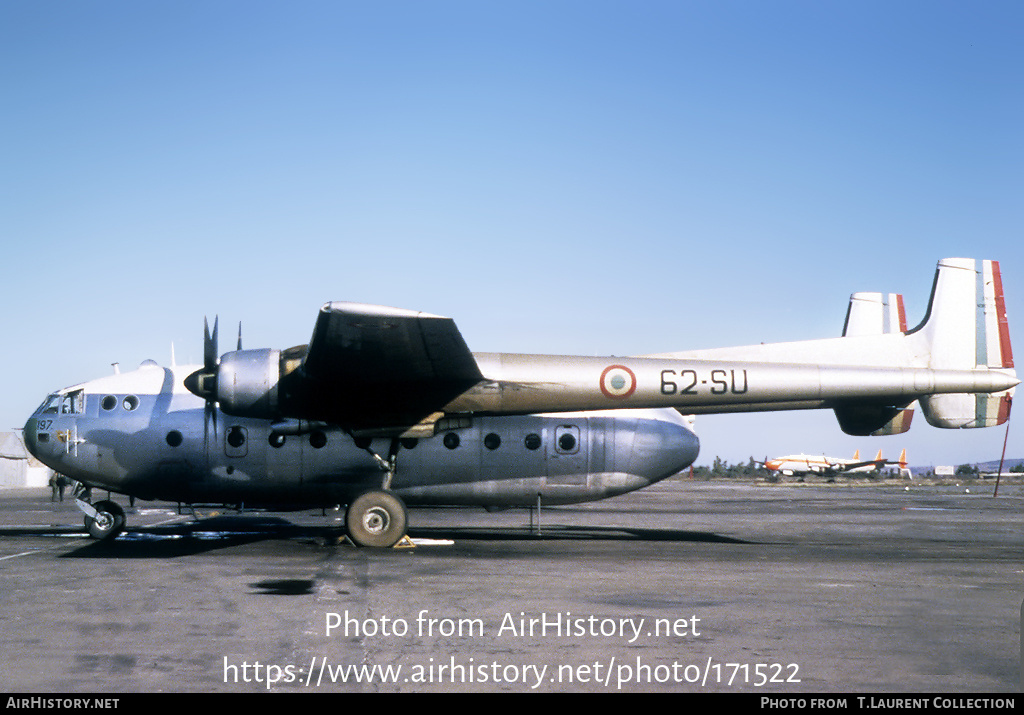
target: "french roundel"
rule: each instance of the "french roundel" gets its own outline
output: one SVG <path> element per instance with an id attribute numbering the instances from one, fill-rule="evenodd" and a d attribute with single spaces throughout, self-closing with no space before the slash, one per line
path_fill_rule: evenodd
<path id="1" fill-rule="evenodd" d="M 621 399 L 628 397 L 635 391 L 637 383 L 635 374 L 627 367 L 620 365 L 611 365 L 602 372 L 600 379 L 600 389 L 608 398 Z"/>

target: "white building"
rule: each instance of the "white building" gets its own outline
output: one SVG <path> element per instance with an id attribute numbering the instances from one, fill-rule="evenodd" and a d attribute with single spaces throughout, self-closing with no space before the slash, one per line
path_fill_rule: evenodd
<path id="1" fill-rule="evenodd" d="M 21 434 L 17 432 L 0 432 L 0 488 L 37 487 L 48 487 L 52 471 L 29 454 L 24 445 Z"/>

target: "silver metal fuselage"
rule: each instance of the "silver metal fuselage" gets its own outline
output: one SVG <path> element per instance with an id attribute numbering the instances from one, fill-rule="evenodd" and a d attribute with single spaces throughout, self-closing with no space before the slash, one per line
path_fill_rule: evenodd
<path id="1" fill-rule="evenodd" d="M 186 503 L 221 503 L 284 509 L 341 505 L 367 489 L 381 487 L 384 470 L 375 454 L 388 456 L 393 438 L 385 437 L 359 442 L 342 429 L 314 425 L 283 433 L 268 420 L 207 413 L 204 401 L 185 390 L 182 381 L 196 366 L 168 368 L 149 363 L 132 372 L 108 376 L 54 393 L 26 423 L 24 432 L 27 449 L 55 471 L 98 488 L 138 497 Z M 544 504 L 573 503 L 606 498 L 641 488 L 687 468 L 698 456 L 699 442 L 686 421 L 673 409 L 459 417 L 442 422 L 434 437 L 401 440 L 391 488 L 410 505 L 477 505 L 487 507 L 532 506 L 540 498 Z"/>

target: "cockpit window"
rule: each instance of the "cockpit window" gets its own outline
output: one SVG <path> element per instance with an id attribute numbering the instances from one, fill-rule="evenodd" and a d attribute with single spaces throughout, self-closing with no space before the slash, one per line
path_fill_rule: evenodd
<path id="1" fill-rule="evenodd" d="M 59 394 L 50 394 L 44 401 L 36 411 L 37 414 L 59 414 L 61 398 Z"/>
<path id="2" fill-rule="evenodd" d="M 84 413 L 85 405 L 85 395 L 84 390 L 80 389 L 69 392 L 52 394 L 48 396 L 36 411 L 37 414 L 80 414 Z"/>
<path id="3" fill-rule="evenodd" d="M 80 414 L 84 412 L 84 390 L 76 390 L 65 394 L 61 402 L 61 414 Z"/>

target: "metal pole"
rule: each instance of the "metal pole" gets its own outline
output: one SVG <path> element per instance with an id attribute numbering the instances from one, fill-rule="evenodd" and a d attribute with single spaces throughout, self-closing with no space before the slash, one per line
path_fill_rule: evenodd
<path id="1" fill-rule="evenodd" d="M 993 495 L 993 498 L 997 497 L 1001 474 L 1005 458 L 1005 454 L 1008 438 L 1010 409 L 1012 405 L 1012 398 L 1007 394 L 1004 399 L 1007 401 L 1007 409 L 1006 432 L 1004 438 L 1004 443 L 999 468 L 997 475 L 997 479 Z"/>

